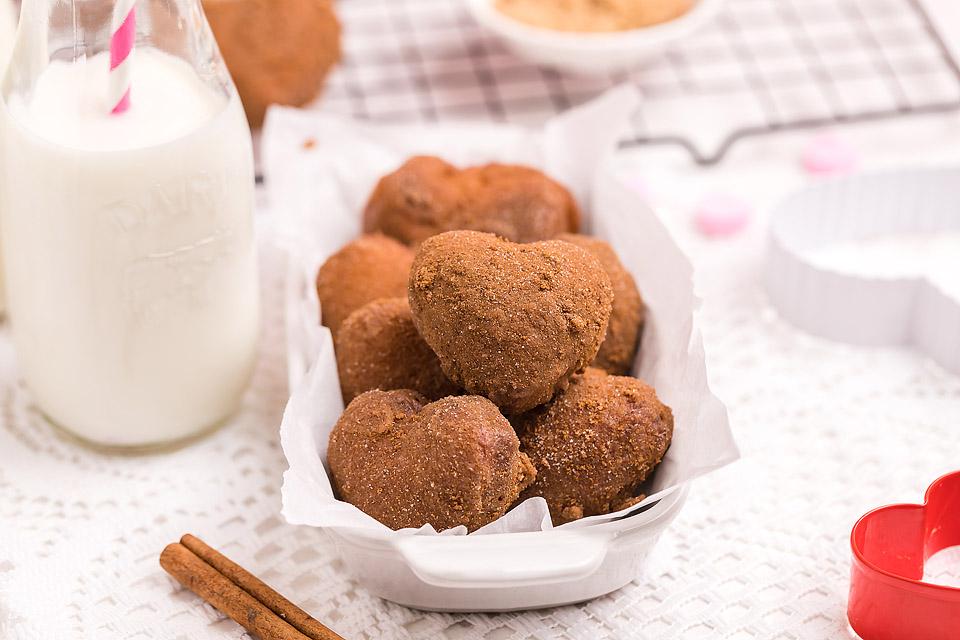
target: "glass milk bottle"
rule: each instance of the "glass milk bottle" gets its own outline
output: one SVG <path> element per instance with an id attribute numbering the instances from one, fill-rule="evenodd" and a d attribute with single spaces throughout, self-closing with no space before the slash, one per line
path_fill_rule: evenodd
<path id="1" fill-rule="evenodd" d="M 237 409 L 255 361 L 259 316 L 253 210 L 254 181 L 251 142 L 242 108 L 197 0 L 24 0 L 14 50 L 0 96 L 0 209 L 8 310 L 19 370 L 42 412 L 55 424 L 83 440 L 103 447 L 131 450 L 158 448 L 187 440 L 220 424 Z"/>

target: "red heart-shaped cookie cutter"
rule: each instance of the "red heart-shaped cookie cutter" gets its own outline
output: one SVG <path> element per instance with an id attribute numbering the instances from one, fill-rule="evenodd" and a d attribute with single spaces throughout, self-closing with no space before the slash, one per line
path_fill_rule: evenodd
<path id="1" fill-rule="evenodd" d="M 851 537 L 853 556 L 850 591 L 847 614 L 851 627 L 864 640 L 955 640 L 960 638 L 960 589 L 923 582 L 924 562 L 935 553 L 948 547 L 960 545 L 960 471 L 940 477 L 927 489 L 924 505 L 901 504 L 882 507 L 867 513 L 854 526 Z"/>

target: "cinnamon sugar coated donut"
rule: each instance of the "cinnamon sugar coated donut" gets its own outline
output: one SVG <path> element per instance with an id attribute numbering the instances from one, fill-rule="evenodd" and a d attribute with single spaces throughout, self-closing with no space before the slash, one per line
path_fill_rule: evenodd
<path id="1" fill-rule="evenodd" d="M 381 178 L 370 197 L 364 212 L 364 227 L 366 231 L 379 231 L 410 245 L 416 245 L 433 235 L 452 230 L 472 230 L 489 232 L 516 242 L 530 242 L 548 239 L 565 232 L 575 232 L 579 229 L 581 214 L 578 206 L 568 190 L 536 169 L 517 165 L 490 164 L 461 170 L 438 158 L 430 156 L 412 157 L 395 171 Z"/>
<path id="2" fill-rule="evenodd" d="M 529 485 L 536 474 L 528 458 L 520 452 L 518 439 L 510 424 L 490 401 L 476 396 L 449 397 L 429 404 L 423 396 L 410 390 L 376 391 L 365 392 L 351 402 L 337 423 L 329 438 L 328 463 L 337 495 L 392 529 L 415 528 L 429 524 L 439 531 L 462 525 L 472 531 L 499 518 L 510 508 L 523 488 Z"/>
<path id="3" fill-rule="evenodd" d="M 612 374 L 624 375 L 630 372 L 638 347 L 645 314 L 642 298 L 633 278 L 623 265 L 615 252 L 610 245 L 602 240 L 584 235 L 564 234 L 557 239 L 576 244 L 598 258 L 610 278 L 614 296 L 610 319 L 605 337 L 598 353 L 591 366 L 603 369 Z"/>
<path id="4" fill-rule="evenodd" d="M 340 59 L 340 26 L 331 0 L 202 0 L 203 7 L 225 61 L 238 90 L 251 128 L 260 128 L 269 104 L 301 106 L 313 100 L 321 90 L 326 75 Z"/>
<path id="5" fill-rule="evenodd" d="M 459 393 L 459 389 L 444 375 L 438 358 L 419 334 L 414 324 L 407 297 L 376 300 L 356 310 L 340 325 L 335 341 L 337 365 L 344 402 L 348 403 L 363 392 L 374 389 L 386 390 L 407 389 L 417 391 L 431 401 Z"/>
<path id="6" fill-rule="evenodd" d="M 490 234 L 471 231 L 452 231 L 428 239 L 419 247 L 410 273 L 409 300 L 417 329 L 439 358 L 445 373 L 451 380 L 471 393 L 486 396 L 506 413 L 520 413 L 545 402 L 566 385 L 569 377 L 594 359 L 606 332 L 613 299 L 610 280 L 597 258 L 574 244 L 557 240 L 523 244 L 513 243 Z"/>
<path id="7" fill-rule="evenodd" d="M 390 238 L 377 234 L 362 236 L 346 245 L 326 260 L 317 272 L 316 287 L 321 307 L 321 321 L 336 335 L 341 323 L 355 310 L 377 299 L 406 296 L 409 272 L 414 254 L 409 248 Z"/>
<path id="8" fill-rule="evenodd" d="M 640 501 L 637 491 L 663 457 L 671 441 L 673 430 L 673 416 L 670 408 L 660 402 L 653 388 L 636 378 L 610 375 L 599 369 L 588 368 L 584 373 L 572 379 L 570 385 L 546 405 L 512 419 L 521 441 L 521 450 L 526 453 L 537 470 L 536 480 L 521 494 L 521 500 L 536 496 L 545 497 L 555 526 L 584 517 L 618 511 Z"/>

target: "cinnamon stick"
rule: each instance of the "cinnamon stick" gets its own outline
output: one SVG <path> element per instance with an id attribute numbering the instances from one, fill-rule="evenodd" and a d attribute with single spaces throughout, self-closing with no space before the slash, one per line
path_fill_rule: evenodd
<path id="1" fill-rule="evenodd" d="M 195 593 L 262 640 L 309 640 L 306 636 L 274 614 L 271 610 L 237 586 L 181 544 L 174 543 L 167 546 L 161 554 L 160 561 L 161 566 L 184 586 Z"/>
<path id="2" fill-rule="evenodd" d="M 181 539 L 181 544 L 236 585 L 255 598 L 287 623 L 312 640 L 343 640 L 340 636 L 313 618 L 306 612 L 267 585 L 259 579 L 193 535 L 185 534 Z"/>

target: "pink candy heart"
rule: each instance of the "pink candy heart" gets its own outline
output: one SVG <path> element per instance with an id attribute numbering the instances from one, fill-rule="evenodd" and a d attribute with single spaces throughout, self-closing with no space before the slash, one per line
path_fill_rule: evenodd
<path id="1" fill-rule="evenodd" d="M 708 236 L 727 236 L 735 234 L 744 228 L 749 222 L 752 212 L 751 206 L 745 201 L 730 195 L 720 194 L 714 194 L 703 199 L 697 207 L 694 213 L 694 222 L 700 232 Z"/>
<path id="2" fill-rule="evenodd" d="M 819 175 L 831 175 L 847 173 L 854 169 L 858 163 L 858 156 L 856 150 L 843 139 L 833 133 L 825 133 L 815 137 L 810 141 L 801 154 L 801 164 L 807 172 Z"/>

